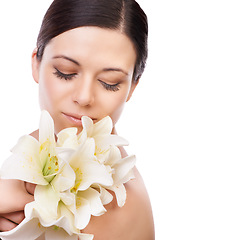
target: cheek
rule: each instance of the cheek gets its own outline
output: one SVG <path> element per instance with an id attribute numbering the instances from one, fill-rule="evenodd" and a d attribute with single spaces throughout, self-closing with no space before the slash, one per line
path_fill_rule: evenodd
<path id="1" fill-rule="evenodd" d="M 39 83 L 39 93 L 40 105 L 42 109 L 45 109 L 50 111 L 54 111 L 57 106 L 58 102 L 60 101 L 60 97 L 62 92 L 62 88 L 61 88 L 60 84 L 58 84 L 56 79 L 51 76 L 46 75 L 48 76 L 43 75 Z"/>
<path id="2" fill-rule="evenodd" d="M 122 113 L 125 103 L 124 101 L 123 104 L 121 104 L 115 108 L 115 111 L 114 112 L 110 114 L 111 119 L 112 118 L 114 126 L 116 124 L 120 117 Z"/>
<path id="3" fill-rule="evenodd" d="M 127 89 L 123 90 L 125 91 L 118 92 L 114 94 L 111 94 L 111 96 L 107 97 L 105 101 L 105 97 L 103 100 L 103 104 L 105 109 L 106 115 L 108 115 L 112 118 L 114 125 L 116 124 L 119 119 L 122 112 L 127 99 L 129 90 Z"/>

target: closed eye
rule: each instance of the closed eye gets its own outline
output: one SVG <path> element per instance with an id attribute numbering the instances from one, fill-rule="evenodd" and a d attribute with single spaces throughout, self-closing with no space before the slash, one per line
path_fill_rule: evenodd
<path id="1" fill-rule="evenodd" d="M 71 80 L 76 76 L 77 76 L 77 73 L 67 74 L 66 74 L 62 72 L 56 68 L 55 67 L 56 72 L 55 70 L 54 75 L 56 75 L 58 78 L 66 80 L 66 81 Z"/>
<path id="2" fill-rule="evenodd" d="M 106 90 L 115 92 L 119 90 L 120 88 L 120 83 L 112 84 L 114 85 L 108 84 L 105 82 L 101 80 L 98 80 Z"/>

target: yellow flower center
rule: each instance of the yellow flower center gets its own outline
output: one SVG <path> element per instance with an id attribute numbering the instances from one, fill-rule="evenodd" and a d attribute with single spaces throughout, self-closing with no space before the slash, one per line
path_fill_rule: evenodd
<path id="1" fill-rule="evenodd" d="M 82 199 L 79 197 L 77 197 L 76 200 L 76 206 L 77 208 L 81 207 L 82 203 Z"/>
<path id="2" fill-rule="evenodd" d="M 60 229 L 60 227 L 59 227 L 55 225 L 54 224 L 53 229 L 56 231 Z"/>
<path id="3" fill-rule="evenodd" d="M 47 139 L 40 147 L 40 160 L 42 164 L 42 171 L 43 175 L 48 182 L 51 182 L 55 176 L 55 173 L 57 173 L 59 169 L 59 165 L 57 156 L 55 154 L 54 149 L 49 139 Z"/>
<path id="4" fill-rule="evenodd" d="M 75 184 L 74 186 L 71 190 L 71 192 L 76 193 L 82 181 L 82 170 L 81 172 L 80 168 L 76 168 L 75 172 L 76 176 Z"/>

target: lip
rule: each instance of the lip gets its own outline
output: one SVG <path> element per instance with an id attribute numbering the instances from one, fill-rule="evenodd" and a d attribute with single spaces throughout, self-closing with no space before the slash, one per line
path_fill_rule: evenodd
<path id="1" fill-rule="evenodd" d="M 82 126 L 82 124 L 81 118 L 84 116 L 87 116 L 85 115 L 81 115 L 69 113 L 62 113 L 66 118 L 66 119 L 70 120 L 68 121 L 72 123 L 70 124 L 80 127 Z M 90 117 L 94 122 L 95 120 L 95 119 Z"/>

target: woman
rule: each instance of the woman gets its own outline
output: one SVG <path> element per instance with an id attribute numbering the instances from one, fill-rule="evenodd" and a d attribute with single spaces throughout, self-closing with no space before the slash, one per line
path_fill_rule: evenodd
<path id="1" fill-rule="evenodd" d="M 54 120 L 56 133 L 67 127 L 77 127 L 80 133 L 82 129 L 81 117 L 86 115 L 96 122 L 109 115 L 112 119 L 114 126 L 113 133 L 116 134 L 115 126 L 122 112 L 124 105 L 131 97 L 145 68 L 147 56 L 147 40 L 148 32 L 147 17 L 138 4 L 133 0 L 54 0 L 44 18 L 37 42 L 37 46 L 32 55 L 32 66 L 33 78 L 39 85 L 40 108 L 48 111 Z M 136 179 L 126 184 L 127 194 L 127 200 L 124 208 L 119 208 L 115 200 L 106 206 L 107 213 L 102 216 L 92 218 L 89 224 L 82 232 L 95 234 L 95 240 L 123 239 L 130 240 L 138 239 L 143 240 L 154 240 L 154 230 L 152 212 L 148 195 L 141 177 L 138 171 L 134 168 Z M 0 200 L 0 231 L 6 231 L 16 226 L 24 218 L 23 209 L 25 204 L 33 200 L 34 186 L 20 181 L 0 180 L 0 194 L 7 196 Z M 38 139 L 38 130 L 30 134 Z M 123 158 L 127 155 L 125 150 L 121 148 Z"/>

